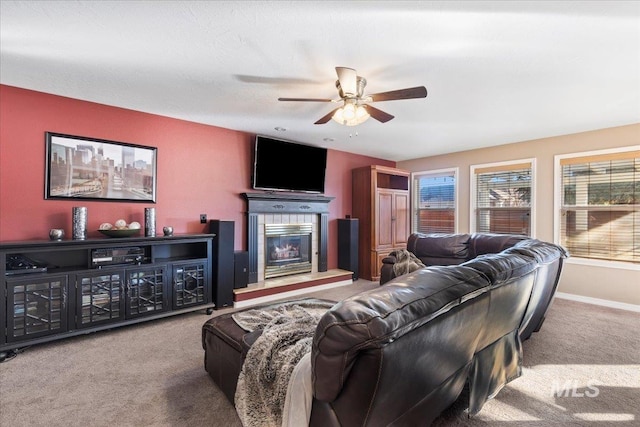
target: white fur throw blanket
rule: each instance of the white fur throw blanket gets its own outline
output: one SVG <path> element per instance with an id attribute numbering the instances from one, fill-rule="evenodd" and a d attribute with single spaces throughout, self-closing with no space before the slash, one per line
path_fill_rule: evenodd
<path id="1" fill-rule="evenodd" d="M 396 260 L 395 264 L 393 266 L 393 270 L 396 277 L 405 274 L 415 271 L 422 268 L 426 267 L 418 257 L 417 257 L 411 252 L 405 249 L 395 251 L 390 254 L 395 256 Z"/>
<path id="2" fill-rule="evenodd" d="M 312 339 L 319 321 L 323 314 L 336 303 L 315 299 L 307 299 L 281 303 L 258 309 L 241 311 L 231 316 L 240 327 L 248 331 L 259 329 L 264 331 L 249 349 L 238 379 L 235 397 L 235 407 L 244 427 L 272 427 L 281 426 L 283 421 L 283 409 L 292 372 L 302 357 L 310 352 Z"/>

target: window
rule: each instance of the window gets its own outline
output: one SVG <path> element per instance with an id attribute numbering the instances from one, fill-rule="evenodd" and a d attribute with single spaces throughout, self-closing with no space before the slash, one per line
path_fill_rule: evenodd
<path id="1" fill-rule="evenodd" d="M 457 169 L 413 173 L 413 205 L 415 207 L 412 230 L 423 233 L 456 233 L 456 212 L 457 188 L 456 183 Z"/>
<path id="2" fill-rule="evenodd" d="M 533 183 L 533 173 L 534 159 L 482 165 L 471 166 L 471 227 L 472 231 L 483 233 L 514 234 L 532 236 Z"/>
<path id="3" fill-rule="evenodd" d="M 570 155 L 556 156 L 556 177 L 557 187 L 560 191 L 556 198 L 559 203 L 556 234 L 558 243 L 567 248 L 573 257 L 601 260 L 640 263 L 640 149 L 608 150 Z"/>

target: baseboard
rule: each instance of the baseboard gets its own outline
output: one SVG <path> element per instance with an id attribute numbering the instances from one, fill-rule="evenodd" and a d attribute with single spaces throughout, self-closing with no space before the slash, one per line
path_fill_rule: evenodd
<path id="1" fill-rule="evenodd" d="M 572 294 L 560 292 L 556 292 L 555 296 L 559 298 L 590 304 L 604 306 L 624 310 L 636 312 L 640 312 L 640 305 L 631 304 L 608 300 L 590 297 L 588 297 Z"/>

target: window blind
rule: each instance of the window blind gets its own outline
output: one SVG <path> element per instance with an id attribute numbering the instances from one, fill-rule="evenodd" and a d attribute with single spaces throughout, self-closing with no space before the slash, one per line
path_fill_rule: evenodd
<path id="1" fill-rule="evenodd" d="M 565 158 L 560 161 L 562 185 L 562 194 L 560 244 L 567 248 L 573 256 L 578 257 L 628 262 L 640 263 L 640 151 L 636 150 L 611 154 Z"/>
<path id="2" fill-rule="evenodd" d="M 531 235 L 531 214 L 532 162 L 519 162 L 509 164 L 476 168 L 474 172 L 476 193 L 476 232 L 504 234 L 512 234 Z"/>
<path id="3" fill-rule="evenodd" d="M 423 233 L 455 233 L 456 202 L 455 198 L 456 190 L 456 180 L 455 171 L 446 171 L 448 172 L 429 173 L 425 173 L 414 175 L 414 206 L 416 206 L 416 213 L 413 230 Z"/>

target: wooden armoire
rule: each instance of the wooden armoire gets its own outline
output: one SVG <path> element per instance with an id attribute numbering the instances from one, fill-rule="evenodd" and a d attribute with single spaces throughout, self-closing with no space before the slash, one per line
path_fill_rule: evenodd
<path id="1" fill-rule="evenodd" d="M 359 237 L 359 249 L 358 253 L 360 277 L 372 281 L 378 281 L 380 277 L 380 269 L 383 258 L 396 249 L 405 249 L 410 230 L 410 193 L 409 188 L 410 172 L 390 167 L 373 165 L 352 170 L 352 217 L 359 219 L 360 224 Z"/>

